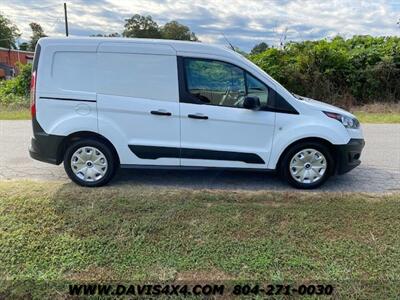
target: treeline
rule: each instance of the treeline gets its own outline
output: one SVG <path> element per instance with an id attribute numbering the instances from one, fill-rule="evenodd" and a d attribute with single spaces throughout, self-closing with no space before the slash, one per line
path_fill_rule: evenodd
<path id="1" fill-rule="evenodd" d="M 17 46 L 17 40 L 21 35 L 21 34 L 17 26 L 4 16 L 0 13 L 0 46 L 5 48 L 14 49 L 34 51 L 38 40 L 43 37 L 47 37 L 43 30 L 40 24 L 32 22 L 29 25 L 32 31 L 32 34 L 29 41 L 21 43 Z"/>
<path id="2" fill-rule="evenodd" d="M 89 36 L 94 37 L 126 37 L 143 38 L 166 39 L 180 40 L 195 41 L 199 41 L 196 35 L 189 27 L 174 20 L 168 22 L 161 26 L 149 16 L 143 16 L 135 13 L 131 18 L 125 19 L 125 22 L 122 33 L 117 32 L 111 33 L 96 33 Z M 32 33 L 29 41 L 21 43 L 17 46 L 17 40 L 21 35 L 19 28 L 3 15 L 0 13 L 0 47 L 15 49 L 34 51 L 37 43 L 40 38 L 47 36 L 44 31 L 41 25 L 37 23 L 29 23 Z"/>
<path id="3" fill-rule="evenodd" d="M 283 49 L 269 48 L 257 54 L 251 54 L 249 58 L 292 92 L 302 95 L 347 107 L 375 102 L 399 102 L 400 98 L 400 37 L 385 37 L 355 36 L 347 40 L 337 36 L 332 40 L 306 41 L 286 44 Z"/>
<path id="4" fill-rule="evenodd" d="M 124 30 L 121 34 L 117 32 L 109 34 L 102 34 L 102 33 L 90 35 L 96 37 L 121 37 L 121 35 L 124 37 L 141 38 L 168 39 L 176 40 L 199 41 L 195 33 L 191 31 L 189 27 L 174 20 L 168 22 L 162 26 L 158 25 L 156 21 L 153 20 L 151 16 L 143 16 L 138 14 L 134 14 L 131 18 L 125 19 Z"/>

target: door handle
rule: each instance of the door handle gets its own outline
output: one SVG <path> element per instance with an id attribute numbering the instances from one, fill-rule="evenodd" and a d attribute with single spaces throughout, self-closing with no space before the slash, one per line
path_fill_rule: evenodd
<path id="1" fill-rule="evenodd" d="M 208 116 L 203 115 L 199 114 L 188 114 L 188 117 L 191 118 L 197 119 L 201 119 L 205 120 L 208 119 Z"/>
<path id="2" fill-rule="evenodd" d="M 169 112 L 158 110 L 152 110 L 150 113 L 154 115 L 165 116 L 170 116 L 173 115 Z"/>

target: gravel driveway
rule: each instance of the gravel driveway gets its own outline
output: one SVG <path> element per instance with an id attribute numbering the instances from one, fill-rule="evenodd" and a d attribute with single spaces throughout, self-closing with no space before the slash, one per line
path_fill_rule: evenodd
<path id="1" fill-rule="evenodd" d="M 362 163 L 359 167 L 344 175 L 332 178 L 319 190 L 330 191 L 389 192 L 394 191 L 400 191 L 400 124 L 368 124 L 363 126 L 366 142 L 362 157 Z M 257 190 L 263 189 L 276 190 L 293 190 L 288 185 L 280 180 L 276 175 L 268 173 L 232 171 L 186 171 L 132 170 L 126 169 L 119 171 L 112 185 L 129 185 L 133 184 L 193 188 L 228 189 Z M 25 179 L 54 180 L 70 182 L 65 173 L 62 165 L 56 166 L 36 161 L 29 157 L 28 150 L 32 130 L 30 121 L 0 121 L 0 179 Z"/>

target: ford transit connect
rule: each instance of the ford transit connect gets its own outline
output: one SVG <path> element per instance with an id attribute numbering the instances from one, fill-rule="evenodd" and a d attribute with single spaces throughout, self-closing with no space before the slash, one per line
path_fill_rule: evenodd
<path id="1" fill-rule="evenodd" d="M 33 135 L 29 152 L 32 158 L 54 164 L 64 163 L 65 170 L 72 181 L 84 186 L 100 186 L 108 183 L 118 168 L 144 167 L 183 168 L 226 168 L 268 170 L 276 170 L 293 186 L 299 188 L 314 188 L 320 186 L 330 175 L 346 173 L 360 164 L 360 155 L 365 142 L 359 123 L 352 114 L 336 107 L 292 94 L 262 70 L 242 56 L 226 48 L 200 43 L 164 40 L 101 38 L 42 38 L 36 47 L 31 86 L 31 107 Z"/>

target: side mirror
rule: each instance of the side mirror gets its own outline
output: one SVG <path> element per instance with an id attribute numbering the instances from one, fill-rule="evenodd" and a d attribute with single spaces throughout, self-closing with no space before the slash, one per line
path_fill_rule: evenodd
<path id="1" fill-rule="evenodd" d="M 247 109 L 256 109 L 260 108 L 260 100 L 259 98 L 255 96 L 251 97 L 252 96 L 246 96 L 244 99 L 243 103 L 243 107 Z"/>

